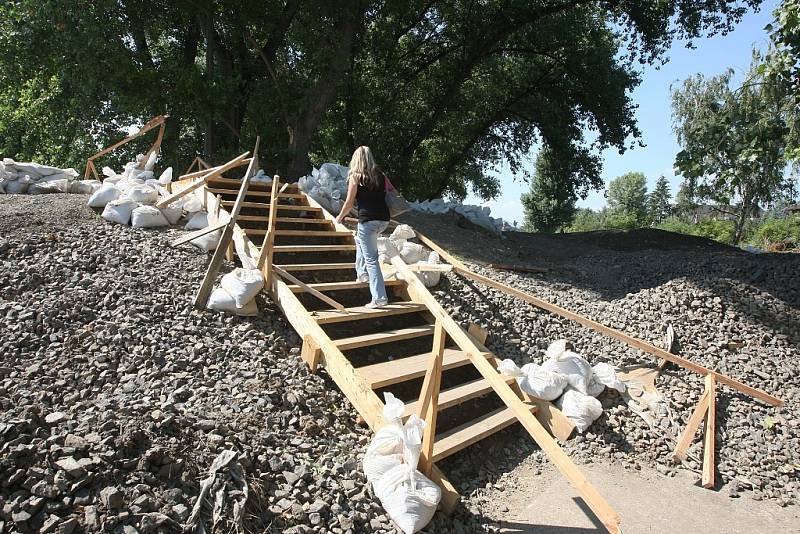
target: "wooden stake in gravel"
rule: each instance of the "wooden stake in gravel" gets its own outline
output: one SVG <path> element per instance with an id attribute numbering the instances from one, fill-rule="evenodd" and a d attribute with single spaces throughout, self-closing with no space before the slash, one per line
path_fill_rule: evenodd
<path id="1" fill-rule="evenodd" d="M 238 215 L 247 193 L 248 187 L 257 165 L 260 140 L 258 136 L 254 149 L 252 158 L 245 175 L 242 180 L 242 183 L 231 213 L 230 219 L 224 229 L 200 287 L 194 301 L 194 306 L 200 310 L 206 307 L 216 276 L 227 252 L 228 246 L 231 242 Z M 246 157 L 246 154 L 240 158 Z"/>

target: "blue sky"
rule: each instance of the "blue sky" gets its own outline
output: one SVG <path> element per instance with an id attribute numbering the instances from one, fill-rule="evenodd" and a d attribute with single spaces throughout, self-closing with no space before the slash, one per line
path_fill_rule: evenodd
<path id="1" fill-rule="evenodd" d="M 603 177 L 606 183 L 625 172 L 638 171 L 646 174 L 650 190 L 661 173 L 668 178 L 674 195 L 680 182 L 680 177 L 675 177 L 673 170 L 674 157 L 679 149 L 672 131 L 670 100 L 670 85 L 699 72 L 707 76 L 713 76 L 733 67 L 738 77 L 743 74 L 749 66 L 753 47 L 764 49 L 769 41 L 764 28 L 772 19 L 772 14 L 779 0 L 767 0 L 759 12 L 746 15 L 734 31 L 725 36 L 720 35 L 695 41 L 695 49 L 687 49 L 684 41 L 676 41 L 668 54 L 669 62 L 659 68 L 648 66 L 643 69 L 642 82 L 633 92 L 633 101 L 639 105 L 636 115 L 645 147 L 631 149 L 621 155 L 614 149 L 603 151 Z M 528 189 L 528 184 L 514 179 L 506 169 L 500 172 L 501 185 L 501 196 L 495 200 L 483 203 L 473 195 L 468 196 L 464 203 L 490 206 L 493 217 L 501 217 L 510 222 L 515 220 L 522 224 L 523 212 L 519 196 Z M 579 201 L 579 207 L 602 208 L 605 204 L 604 191 L 590 193 L 586 200 Z"/>

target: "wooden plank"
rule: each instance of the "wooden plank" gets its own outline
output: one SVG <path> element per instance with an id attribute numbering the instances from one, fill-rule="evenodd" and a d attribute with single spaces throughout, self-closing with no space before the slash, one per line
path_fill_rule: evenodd
<path id="1" fill-rule="evenodd" d="M 207 267 L 205 275 L 194 301 L 194 306 L 199 309 L 205 308 L 217 274 L 227 252 L 228 245 L 231 241 L 239 212 L 241 208 L 241 204 L 244 200 L 250 180 L 255 172 L 255 164 L 258 158 L 258 151 L 261 138 L 257 138 L 252 158 L 242 182 L 241 188 L 232 212 L 230 214 L 230 219 L 224 229 L 213 256 Z"/>
<path id="2" fill-rule="evenodd" d="M 366 320 L 420 312 L 426 309 L 424 305 L 413 302 L 395 302 L 397 303 L 388 304 L 379 308 L 367 308 L 363 306 L 346 308 L 344 312 L 333 310 L 328 310 L 311 313 L 319 324 L 327 324 L 362 320 Z"/>
<path id="3" fill-rule="evenodd" d="M 369 288 L 369 283 L 365 282 L 348 281 L 346 282 L 337 282 L 321 283 L 307 284 L 311 287 L 319 291 L 330 291 L 353 290 Z M 404 282 L 400 280 L 389 280 L 384 282 L 387 287 L 392 286 L 402 285 Z M 295 285 L 289 285 L 291 290 L 296 293 L 305 291 L 304 289 Z"/>
<path id="4" fill-rule="evenodd" d="M 202 186 L 217 173 L 221 173 L 239 164 L 250 152 L 245 152 L 217 169 L 218 170 L 209 171 L 195 182 L 191 185 L 158 201 L 155 206 L 158 208 L 162 208 L 167 206 L 176 200 L 182 197 L 196 189 Z"/>
<path id="5" fill-rule="evenodd" d="M 218 222 L 215 224 L 207 226 L 207 227 L 190 233 L 177 239 L 171 243 L 171 246 L 175 247 L 180 245 L 186 243 L 210 233 L 221 229 L 227 225 L 227 221 L 222 222 Z"/>
<path id="6" fill-rule="evenodd" d="M 237 190 L 222 188 L 209 188 L 209 192 L 226 195 L 236 194 Z M 270 198 L 272 197 L 272 193 L 268 191 L 248 191 L 248 197 L 265 197 Z M 305 197 L 302 194 L 296 193 L 282 193 L 278 195 L 278 198 L 289 198 L 300 199 Z"/>
<path id="7" fill-rule="evenodd" d="M 433 250 L 437 252 L 442 260 L 452 265 L 456 268 L 467 270 L 467 266 L 454 257 L 425 235 L 415 230 L 415 233 L 418 240 Z"/>
<path id="8" fill-rule="evenodd" d="M 311 206 L 318 209 L 322 215 L 324 219 L 333 224 L 335 230 L 343 232 L 347 231 L 352 233 L 349 228 L 342 224 L 336 221 L 336 216 L 330 213 L 319 204 L 313 197 L 304 194 L 306 198 L 307 203 Z"/>
<path id="9" fill-rule="evenodd" d="M 503 270 L 522 272 L 535 273 L 545 273 L 550 272 L 548 268 L 537 267 L 516 265 L 497 263 L 490 263 L 490 267 L 494 269 Z"/>
<path id="10" fill-rule="evenodd" d="M 262 244 L 257 263 L 259 269 L 262 269 L 268 286 L 272 268 L 272 262 L 274 255 L 274 241 L 276 224 L 278 195 L 277 194 L 280 181 L 279 176 L 275 175 L 272 182 L 272 193 L 266 231 L 266 237 Z"/>
<path id="11" fill-rule="evenodd" d="M 273 265 L 270 268 L 280 276 L 290 281 L 294 284 L 299 287 L 340 311 L 345 311 L 345 307 L 336 301 L 307 284 L 306 284 L 277 266 Z"/>
<path id="12" fill-rule="evenodd" d="M 359 374 L 373 389 L 377 389 L 414 379 L 424 376 L 431 360 L 431 353 L 427 352 L 421 354 L 384 362 L 369 365 L 357 368 Z M 471 363 L 465 352 L 457 349 L 445 349 L 443 356 L 442 370 L 446 370 L 456 368 Z"/>
<path id="13" fill-rule="evenodd" d="M 281 223 L 286 223 L 309 224 L 331 224 L 330 221 L 323 218 L 318 219 L 314 218 L 309 218 L 299 217 L 295 218 L 291 217 L 277 217 L 276 222 Z"/>
<path id="14" fill-rule="evenodd" d="M 277 253 L 300 252 L 325 252 L 348 251 L 355 251 L 355 244 L 339 244 L 337 245 L 278 245 L 274 246 L 274 252 Z"/>
<path id="15" fill-rule="evenodd" d="M 316 374 L 317 367 L 321 358 L 321 350 L 316 340 L 308 334 L 303 337 L 303 343 L 301 351 L 301 357 L 309 366 L 311 372 Z"/>
<path id="16" fill-rule="evenodd" d="M 705 378 L 705 390 L 707 394 L 707 411 L 705 423 L 702 478 L 702 487 L 709 489 L 713 489 L 717 483 L 715 478 L 716 470 L 715 451 L 716 441 L 716 387 L 714 375 L 707 375 Z"/>
<path id="17" fill-rule="evenodd" d="M 493 392 L 492 385 L 482 377 L 447 389 L 439 392 L 438 403 L 438 410 L 442 411 L 453 407 L 473 399 L 481 397 Z M 407 403 L 403 415 L 404 419 L 408 417 L 413 413 L 419 413 L 421 408 L 419 399 L 414 401 Z M 512 377 L 507 377 L 506 381 L 510 384 L 516 380 Z"/>
<path id="18" fill-rule="evenodd" d="M 237 188 L 241 183 L 241 179 L 235 178 L 218 177 L 212 180 L 214 184 L 227 185 L 232 185 Z M 269 182 L 265 181 L 253 181 L 250 185 L 250 194 L 257 188 L 262 188 L 271 189 L 272 185 L 271 179 Z M 297 184 L 289 183 L 288 185 L 290 190 L 295 191 L 297 190 Z"/>
<path id="19" fill-rule="evenodd" d="M 317 263 L 295 264 L 283 264 L 279 265 L 283 270 L 291 272 L 292 271 L 306 271 L 329 270 L 353 270 L 355 267 L 355 263 L 349 262 L 345 262 L 341 263 Z"/>
<path id="20" fill-rule="evenodd" d="M 93 161 L 111 152 L 137 138 L 143 136 L 151 130 L 157 127 L 161 127 L 159 137 L 163 137 L 163 127 L 165 122 L 169 115 L 160 115 L 151 119 L 146 123 L 135 133 L 112 145 L 96 153 L 87 160 L 87 167 L 83 178 L 88 180 L 92 171 L 97 179 L 102 179 L 97 174 L 96 168 Z M 161 141 L 157 140 L 159 146 Z"/>
<path id="21" fill-rule="evenodd" d="M 463 268 L 454 265 L 455 272 L 473 280 L 521 299 L 547 311 L 574 321 L 585 326 L 619 340 L 646 353 L 659 357 L 688 369 L 704 375 L 713 374 L 717 382 L 722 383 L 773 406 L 783 406 L 783 401 L 765 392 L 747 385 L 726 375 L 721 374 L 648 343 L 612 328 L 519 290 L 513 288 L 487 277 Z"/>
<path id="22" fill-rule="evenodd" d="M 459 451 L 513 424 L 518 421 L 515 411 L 508 407 L 503 407 L 470 421 L 436 437 L 433 452 L 433 461 L 438 462 Z M 528 410 L 536 410 L 535 406 L 529 406 Z"/>
<path id="23" fill-rule="evenodd" d="M 275 236 L 295 236 L 318 237 L 351 237 L 352 233 L 350 232 L 344 233 L 336 231 L 316 231 L 294 230 L 279 230 L 275 229 Z M 249 235 L 266 235 L 269 231 L 266 229 L 262 229 L 244 228 L 243 230 Z"/>
<path id="24" fill-rule="evenodd" d="M 390 260 L 406 280 L 406 288 L 412 298 L 416 301 L 424 303 L 435 317 L 442 320 L 447 333 L 461 349 L 466 351 L 476 369 L 489 381 L 493 384 L 493 388 L 503 401 L 512 411 L 541 448 L 561 472 L 573 485 L 587 504 L 611 534 L 617 534 L 621 532 L 619 525 L 619 517 L 573 462 L 531 412 L 532 407 L 524 402 L 487 359 L 484 352 L 480 351 L 468 335 L 446 312 L 425 286 L 408 268 L 398 255 Z"/>
<path id="25" fill-rule="evenodd" d="M 697 430 L 702 422 L 708 410 L 708 391 L 704 391 L 697 404 L 677 442 L 677 444 L 673 452 L 673 456 L 676 460 L 683 461 L 686 459 L 689 447 L 693 440 Z"/>
<path id="26" fill-rule="evenodd" d="M 434 337 L 432 346 L 431 361 L 424 379 L 417 408 L 418 414 L 426 423 L 423 433 L 422 447 L 418 465 L 418 469 L 426 476 L 430 476 L 433 465 L 433 452 L 439 406 L 439 396 L 441 384 L 442 364 L 447 335 L 439 320 L 434 326 Z"/>
<path id="27" fill-rule="evenodd" d="M 277 207 L 278 211 L 303 211 L 311 213 L 318 213 L 321 209 L 309 206 L 285 204 L 278 204 Z M 241 207 L 249 208 L 270 209 L 270 203 L 244 201 Z M 223 200 L 222 205 L 226 207 L 233 206 L 235 201 L 229 201 Z"/>
<path id="28" fill-rule="evenodd" d="M 434 325 L 426 325 L 422 326 L 391 330 L 370 334 L 337 339 L 332 342 L 341 350 L 348 350 L 370 346 L 395 342 L 429 336 L 434 333 Z"/>

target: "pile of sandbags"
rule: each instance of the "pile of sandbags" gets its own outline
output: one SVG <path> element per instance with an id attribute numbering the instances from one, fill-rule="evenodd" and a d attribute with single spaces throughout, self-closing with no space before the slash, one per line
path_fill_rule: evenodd
<path id="1" fill-rule="evenodd" d="M 101 182 L 94 180 L 78 180 L 79 173 L 73 168 L 62 169 L 29 162 L 17 162 L 9 158 L 4 158 L 0 164 L 0 194 L 36 194 L 59 193 L 91 194 L 101 186 Z"/>
<path id="2" fill-rule="evenodd" d="M 499 235 L 503 231 L 509 227 L 502 218 L 497 218 L 491 217 L 491 209 L 487 206 L 481 206 L 467 205 L 456 202 L 446 201 L 440 198 L 421 202 L 411 202 L 409 203 L 414 210 L 424 212 L 436 214 L 445 214 L 450 212 L 454 212 L 460 214 L 473 223 Z"/>
<path id="3" fill-rule="evenodd" d="M 210 295 L 207 306 L 211 310 L 228 312 L 243 316 L 254 316 L 258 314 L 258 309 L 255 298 L 264 286 L 264 278 L 262 272 L 258 269 L 237 268 L 231 272 L 224 275 L 219 286 Z"/>
<path id="4" fill-rule="evenodd" d="M 627 386 L 617 377 L 615 369 L 609 364 L 602 362 L 592 366 L 580 355 L 567 349 L 567 340 L 559 340 L 550 344 L 546 352 L 546 359 L 541 366 L 534 363 L 529 363 L 520 368 L 510 359 L 503 360 L 498 367 L 498 372 L 515 378 L 522 391 L 538 398 L 549 401 L 555 401 L 557 407 L 574 423 L 579 432 L 583 433 L 604 411 L 597 397 L 608 387 L 624 393 Z"/>
<path id="5" fill-rule="evenodd" d="M 348 168 L 334 163 L 325 163 L 318 169 L 314 168 L 311 174 L 300 178 L 298 184 L 299 189 L 310 196 L 329 212 L 334 215 L 339 215 L 347 193 L 347 178 Z"/>
<path id="6" fill-rule="evenodd" d="M 363 467 L 367 478 L 387 513 L 401 531 L 407 534 L 415 533 L 424 528 L 432 519 L 441 498 L 441 489 L 417 470 L 425 422 L 415 415 L 411 415 L 403 426 L 401 418 L 405 410 L 405 404 L 390 393 L 385 393 L 384 417 L 386 424 L 377 431 L 370 444 L 363 460 Z"/>
<path id="7" fill-rule="evenodd" d="M 431 251 L 421 245 L 409 240 L 417 237 L 414 231 L 409 225 L 401 224 L 395 228 L 390 236 L 378 238 L 379 259 L 381 263 L 391 264 L 391 258 L 398 254 L 406 264 L 437 265 L 441 263 L 439 254 Z M 415 273 L 426 287 L 433 287 L 439 283 L 442 273 L 437 271 L 422 272 Z"/>

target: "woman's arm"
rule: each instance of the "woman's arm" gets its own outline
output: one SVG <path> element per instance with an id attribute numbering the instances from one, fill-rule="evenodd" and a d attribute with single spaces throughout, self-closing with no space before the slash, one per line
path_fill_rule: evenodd
<path id="1" fill-rule="evenodd" d="M 357 184 L 355 178 L 349 178 L 348 181 L 348 187 L 346 199 L 344 204 L 339 214 L 336 219 L 337 223 L 341 223 L 346 216 L 351 210 L 354 204 L 357 190 Z"/>

